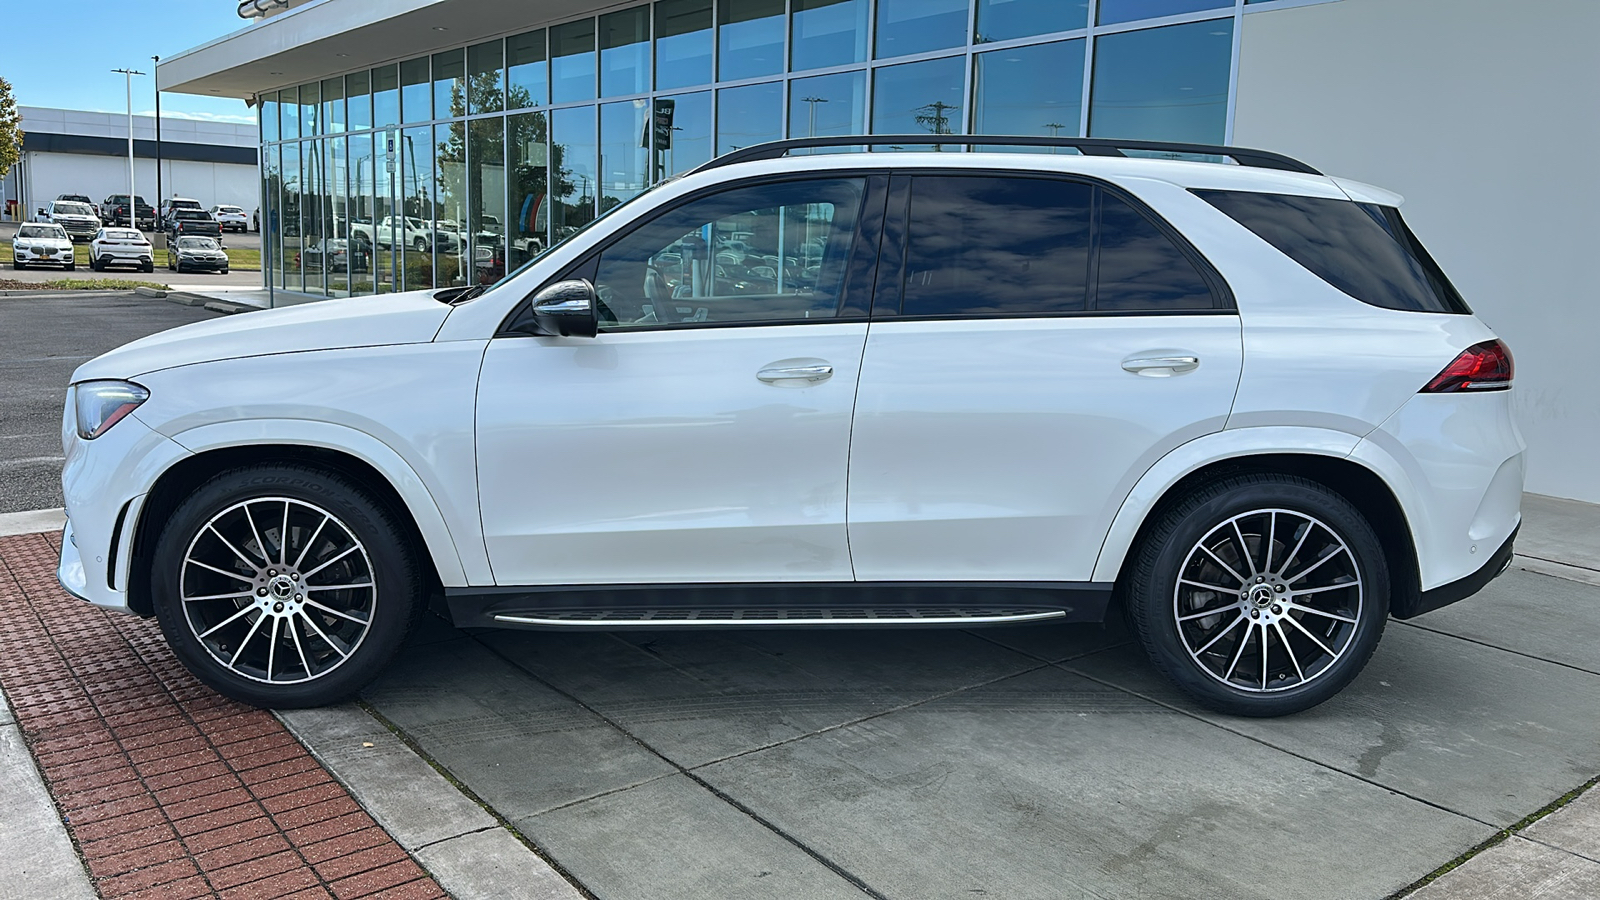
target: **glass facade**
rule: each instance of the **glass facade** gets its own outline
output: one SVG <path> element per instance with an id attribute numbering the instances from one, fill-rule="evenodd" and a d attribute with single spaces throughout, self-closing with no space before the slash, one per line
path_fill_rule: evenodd
<path id="1" fill-rule="evenodd" d="M 782 138 L 865 133 L 1075 135 L 1220 143 L 1228 137 L 1234 38 L 1246 0 L 690 0 L 656 0 L 518 31 L 468 46 L 441 46 L 432 54 L 261 94 L 263 268 L 273 289 L 333 297 L 492 282 L 653 183 L 703 164 L 715 154 Z M 931 141 L 902 149 L 964 149 Z"/>

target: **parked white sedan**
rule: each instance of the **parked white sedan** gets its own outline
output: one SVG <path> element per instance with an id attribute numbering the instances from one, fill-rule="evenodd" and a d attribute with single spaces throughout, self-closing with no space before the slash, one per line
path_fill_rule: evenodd
<path id="1" fill-rule="evenodd" d="M 1294 159 L 1240 148 L 984 136 L 971 142 L 1073 146 L 1094 155 L 976 152 L 785 155 L 821 142 L 917 144 L 914 135 L 799 140 L 742 149 L 637 196 L 490 288 L 462 288 L 323 302 L 208 321 L 149 337 L 83 364 L 73 376 L 63 423 L 66 526 L 58 577 L 70 592 L 102 606 L 156 616 L 177 656 L 211 687 L 250 703 L 288 707 L 337 701 L 376 677 L 431 599 L 442 596 L 458 626 L 631 629 L 952 626 L 1099 620 L 1126 612 L 1154 667 L 1202 703 L 1231 714 L 1282 715 L 1329 699 L 1363 669 L 1390 617 L 1411 618 L 1473 594 L 1508 565 L 1520 519 L 1524 445 L 1511 416 L 1512 359 L 1409 230 L 1390 191 L 1326 176 Z M 1125 157 L 1124 149 L 1231 157 L 1238 165 Z"/>
<path id="2" fill-rule="evenodd" d="M 144 272 L 154 271 L 152 246 L 142 233 L 134 229 L 109 227 L 100 230 L 90 242 L 90 266 L 96 271 L 103 271 L 112 266 L 133 266 Z"/>
<path id="3" fill-rule="evenodd" d="M 12 241 L 12 268 L 19 271 L 29 265 L 49 265 L 60 266 L 68 270 L 75 270 L 73 243 L 67 231 L 59 224 L 42 222 L 38 223 L 22 223 Z"/>

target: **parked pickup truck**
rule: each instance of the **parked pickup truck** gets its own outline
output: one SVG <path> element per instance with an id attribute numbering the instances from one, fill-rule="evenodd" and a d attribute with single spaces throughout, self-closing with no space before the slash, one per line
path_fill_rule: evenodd
<path id="1" fill-rule="evenodd" d="M 179 208 L 168 212 L 163 225 L 171 240 L 176 241 L 179 237 L 190 236 L 203 236 L 216 238 L 220 244 L 222 234 L 220 224 L 202 209 Z"/>
<path id="2" fill-rule="evenodd" d="M 408 247 L 417 251 L 426 251 L 436 242 L 441 252 L 454 252 L 459 239 L 449 231 L 433 232 L 419 218 L 409 217 L 383 217 L 376 225 L 361 223 L 351 223 L 350 230 L 353 238 L 365 241 L 382 249 L 393 249 L 397 247 Z"/>

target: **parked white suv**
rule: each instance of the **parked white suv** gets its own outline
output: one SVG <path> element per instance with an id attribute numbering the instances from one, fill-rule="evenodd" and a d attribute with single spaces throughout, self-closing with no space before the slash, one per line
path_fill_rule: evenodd
<path id="1" fill-rule="evenodd" d="M 248 703 L 285 707 L 332 702 L 362 687 L 390 658 L 430 596 L 443 593 L 457 625 L 572 629 L 944 625 L 1101 620 L 1118 601 L 1159 670 L 1206 705 L 1238 714 L 1276 716 L 1333 696 L 1364 667 L 1389 617 L 1409 618 L 1473 594 L 1507 565 L 1520 518 L 1524 446 L 1510 413 L 1511 356 L 1465 304 L 1401 219 L 1396 194 L 1323 175 L 1287 157 L 1233 148 L 990 137 L 952 141 L 1076 146 L 1084 155 L 997 153 L 786 155 L 825 144 L 915 144 L 907 135 L 788 141 L 734 152 L 631 200 L 489 289 L 452 289 L 318 303 L 191 325 L 137 341 L 77 369 L 64 416 L 66 528 L 58 577 L 75 596 L 158 619 L 175 652 L 206 684 Z M 1120 156 L 1124 149 L 1227 155 L 1241 165 Z"/>

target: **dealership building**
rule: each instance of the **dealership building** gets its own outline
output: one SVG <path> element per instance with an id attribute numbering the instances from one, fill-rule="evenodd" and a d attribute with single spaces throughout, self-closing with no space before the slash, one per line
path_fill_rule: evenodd
<path id="1" fill-rule="evenodd" d="M 0 181 L 0 222 L 32 218 L 38 209 L 61 194 L 83 194 L 97 204 L 109 196 L 129 192 L 129 117 L 124 114 L 22 106 L 18 107 L 24 136 L 20 160 Z M 163 116 L 159 145 L 153 116 L 132 116 L 135 192 L 154 206 L 157 201 L 157 171 L 163 196 L 195 199 L 208 209 L 215 205 L 238 205 L 249 214 L 259 201 L 258 132 L 254 125 Z"/>
<path id="2" fill-rule="evenodd" d="M 260 114 L 260 195 L 268 287 L 278 302 L 459 284 L 495 277 L 657 181 L 733 149 L 779 138 L 873 133 L 1057 135 L 1232 144 L 1288 153 L 1328 173 L 1376 184 L 1405 194 L 1407 219 L 1471 304 L 1516 353 L 1520 423 L 1529 444 L 1529 490 L 1600 502 L 1600 407 L 1579 368 L 1600 332 L 1600 292 L 1588 261 L 1600 236 L 1600 175 L 1575 158 L 1600 145 L 1600 57 L 1591 50 L 1600 12 L 1595 0 L 960 0 L 385 0 L 246 0 L 239 8 L 254 17 L 237 32 L 159 62 L 160 90 L 247 99 Z M 306 265 L 300 251 L 326 239 L 378 244 L 372 254 L 339 254 L 344 266 Z"/>

